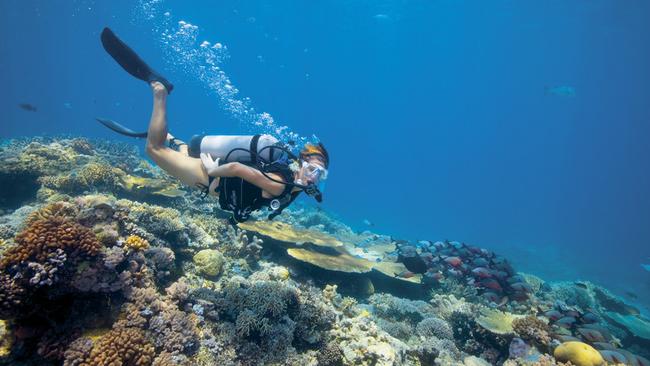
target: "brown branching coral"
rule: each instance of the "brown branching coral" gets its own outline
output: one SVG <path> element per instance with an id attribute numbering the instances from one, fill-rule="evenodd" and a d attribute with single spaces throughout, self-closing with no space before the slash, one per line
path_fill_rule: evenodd
<path id="1" fill-rule="evenodd" d="M 100 338 L 93 346 L 88 355 L 86 354 L 88 342 L 81 343 L 81 349 L 75 349 L 66 353 L 66 359 L 64 365 L 85 366 L 111 366 L 115 365 L 132 366 L 150 366 L 155 356 L 155 349 L 153 345 L 146 337 L 145 333 L 141 329 L 135 328 L 116 328 Z"/>
<path id="2" fill-rule="evenodd" d="M 68 255 L 68 260 L 74 260 L 97 255 L 102 247 L 91 230 L 71 221 L 58 217 L 51 217 L 47 219 L 35 221 L 23 231 L 16 236 L 15 241 L 16 245 L 8 249 L 0 261 L 0 269 L 4 270 L 10 266 L 30 261 L 45 263 L 52 252 L 61 249 Z"/>
<path id="3" fill-rule="evenodd" d="M 78 208 L 68 202 L 61 201 L 48 204 L 30 214 L 25 221 L 25 225 L 28 226 L 39 220 L 44 220 L 49 219 L 54 217 L 69 218 L 74 218 L 78 213 Z"/>
<path id="4" fill-rule="evenodd" d="M 545 322 L 533 316 L 526 316 L 526 317 L 513 320 L 512 325 L 514 332 L 519 335 L 522 339 L 533 342 L 539 345 L 548 346 L 551 342 L 551 338 L 549 334 L 551 328 Z"/>

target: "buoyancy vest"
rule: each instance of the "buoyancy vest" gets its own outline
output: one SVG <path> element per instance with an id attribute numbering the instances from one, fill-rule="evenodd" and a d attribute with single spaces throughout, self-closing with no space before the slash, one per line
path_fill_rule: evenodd
<path id="1" fill-rule="evenodd" d="M 236 161 L 253 167 L 267 173 L 274 173 L 280 175 L 283 181 L 289 183 L 293 182 L 294 173 L 289 167 L 289 163 L 285 156 L 283 160 L 283 149 L 274 146 L 278 144 L 278 140 L 269 135 L 256 135 L 252 136 L 195 136 L 190 143 L 190 156 L 197 156 L 201 153 L 209 153 L 213 159 L 219 158 L 225 163 Z M 279 196 L 271 198 L 263 198 L 263 189 L 239 177 L 220 177 L 219 184 L 216 190 L 219 195 L 219 205 L 224 210 L 233 212 L 233 219 L 239 223 L 248 220 L 252 212 L 268 206 L 275 212 L 268 216 L 270 220 L 277 215 L 296 198 L 299 192 L 290 193 L 294 185 L 288 184 Z M 210 177 L 208 187 L 214 178 Z"/>

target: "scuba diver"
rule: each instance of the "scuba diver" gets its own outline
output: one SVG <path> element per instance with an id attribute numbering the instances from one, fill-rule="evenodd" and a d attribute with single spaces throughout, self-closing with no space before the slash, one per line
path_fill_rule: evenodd
<path id="1" fill-rule="evenodd" d="M 303 192 L 321 202 L 322 194 L 317 185 L 327 178 L 329 155 L 322 143 L 315 144 L 307 143 L 296 157 L 288 147 L 269 135 L 239 136 L 194 136 L 189 144 L 177 139 L 168 132 L 166 113 L 167 98 L 174 86 L 152 69 L 127 45 L 123 42 L 108 28 L 104 28 L 100 38 L 104 48 L 128 73 L 150 85 L 153 95 L 153 110 L 147 132 L 136 132 L 112 120 L 98 118 L 97 120 L 109 128 L 126 136 L 146 138 L 146 153 L 161 168 L 187 185 L 199 187 L 205 195 L 217 196 L 221 209 L 233 212 L 233 219 L 238 222 L 246 221 L 254 211 L 267 207 L 273 212 L 267 218 L 272 219 L 279 214 Z"/>

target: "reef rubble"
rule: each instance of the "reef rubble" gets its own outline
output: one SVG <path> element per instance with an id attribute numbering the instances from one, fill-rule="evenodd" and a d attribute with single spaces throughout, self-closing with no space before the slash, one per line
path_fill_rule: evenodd
<path id="1" fill-rule="evenodd" d="M 487 249 L 455 241 L 406 241 L 368 231 L 356 232 L 324 211 L 296 204 L 269 223 L 260 214 L 251 221 L 234 227 L 214 202 L 179 184 L 141 158 L 132 145 L 80 138 L 28 138 L 3 141 L 0 145 L 0 327 L 0 365 L 330 365 L 603 365 L 607 364 L 650 365 L 649 321 L 634 307 L 606 289 L 589 282 L 551 282 L 517 271 L 507 259 Z"/>

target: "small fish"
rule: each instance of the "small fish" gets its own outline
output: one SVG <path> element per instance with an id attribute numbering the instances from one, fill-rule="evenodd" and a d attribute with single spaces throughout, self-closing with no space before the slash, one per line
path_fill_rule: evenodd
<path id="1" fill-rule="evenodd" d="M 570 328 L 576 321 L 576 319 L 572 317 L 568 316 L 566 316 L 557 320 L 556 323 L 559 326 L 566 328 Z"/>
<path id="2" fill-rule="evenodd" d="M 392 19 L 389 15 L 385 14 L 377 14 L 372 17 L 378 22 L 391 22 L 392 20 Z"/>
<path id="3" fill-rule="evenodd" d="M 641 264 L 641 267 L 645 270 L 650 272 L 650 264 Z"/>
<path id="4" fill-rule="evenodd" d="M 457 267 L 461 265 L 462 264 L 462 260 L 458 257 L 446 257 L 448 258 L 444 258 L 444 261 L 454 267 Z"/>
<path id="5" fill-rule="evenodd" d="M 463 273 L 461 271 L 451 268 L 453 269 L 448 269 L 447 273 L 454 277 L 455 277 L 459 278 L 463 276 Z"/>
<path id="6" fill-rule="evenodd" d="M 410 278 L 415 276 L 415 272 L 414 274 L 413 272 L 406 270 L 403 271 L 395 274 L 395 277 L 402 278 Z"/>
<path id="7" fill-rule="evenodd" d="M 600 320 L 594 313 L 588 312 L 589 313 L 585 313 L 580 319 L 581 319 L 583 323 L 596 323 L 600 321 Z"/>
<path id="8" fill-rule="evenodd" d="M 559 97 L 571 98 L 576 96 L 576 91 L 573 87 L 564 85 L 563 86 L 545 87 L 544 90 L 546 95 L 558 96 Z"/>
<path id="9" fill-rule="evenodd" d="M 70 102 L 66 102 L 62 104 L 64 105 L 63 106 L 67 109 L 72 109 L 72 104 Z"/>
<path id="10" fill-rule="evenodd" d="M 35 112 L 37 112 L 37 107 L 31 104 L 27 103 L 22 103 L 17 105 L 22 109 L 26 111 Z"/>
<path id="11" fill-rule="evenodd" d="M 492 302 L 496 303 L 501 299 L 499 295 L 494 292 L 490 291 L 486 291 L 483 295 L 484 298 L 489 301 Z"/>
<path id="12" fill-rule="evenodd" d="M 485 279 L 480 282 L 480 283 L 483 287 L 497 291 L 499 291 L 499 292 L 503 290 L 500 284 L 496 280 L 492 279 Z"/>
<path id="13" fill-rule="evenodd" d="M 528 283 L 522 282 L 517 282 L 510 285 L 511 288 L 516 291 L 529 293 L 532 292 L 532 288 Z"/>
<path id="14" fill-rule="evenodd" d="M 486 268 L 482 267 L 478 267 L 476 268 L 475 268 L 470 272 L 474 275 L 480 278 L 488 278 L 492 277 L 492 275 L 490 271 Z"/>
<path id="15" fill-rule="evenodd" d="M 588 288 L 587 284 L 583 282 L 575 282 L 575 285 L 581 288 L 586 289 Z"/>
<path id="16" fill-rule="evenodd" d="M 582 328 L 578 328 L 577 331 L 588 341 L 592 343 L 595 342 L 605 342 L 605 339 L 601 333 L 596 330 L 592 329 Z"/>
<path id="17" fill-rule="evenodd" d="M 364 219 L 363 222 L 365 225 L 373 227 L 371 226 L 375 226 L 375 224 L 367 219 Z"/>
<path id="18" fill-rule="evenodd" d="M 599 352 L 605 361 L 606 361 L 611 364 L 629 364 L 629 363 L 626 357 L 622 354 L 614 350 L 601 350 Z"/>
<path id="19" fill-rule="evenodd" d="M 635 294 L 635 293 L 628 291 L 627 290 L 624 294 L 628 297 L 632 299 L 638 299 L 638 295 Z"/>
<path id="20" fill-rule="evenodd" d="M 480 257 L 478 258 L 474 258 L 476 259 L 472 260 L 472 264 L 478 267 L 486 267 L 490 264 L 489 263 L 485 258 Z"/>
<path id="21" fill-rule="evenodd" d="M 544 313 L 544 314 L 549 320 L 554 321 L 555 321 L 559 319 L 563 316 L 559 311 L 555 310 L 550 310 Z"/>

